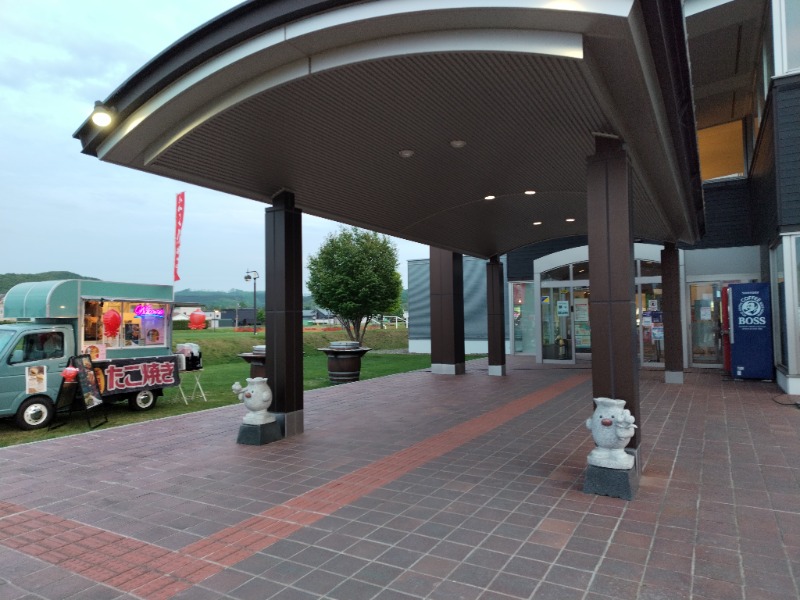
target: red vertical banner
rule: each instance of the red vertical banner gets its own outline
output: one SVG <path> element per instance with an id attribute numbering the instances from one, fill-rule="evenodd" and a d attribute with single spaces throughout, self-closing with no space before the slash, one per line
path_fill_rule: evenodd
<path id="1" fill-rule="evenodd" d="M 180 279 L 178 272 L 179 259 L 180 255 L 180 240 L 184 217 L 185 201 L 185 192 L 177 193 L 176 200 L 176 216 L 175 239 L 174 266 L 174 281 L 179 281 Z"/>

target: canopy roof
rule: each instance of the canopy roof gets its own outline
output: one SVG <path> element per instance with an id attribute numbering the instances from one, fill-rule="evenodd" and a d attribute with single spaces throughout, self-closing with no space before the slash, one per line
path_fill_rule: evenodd
<path id="1" fill-rule="evenodd" d="M 173 303 L 173 287 L 165 285 L 124 283 L 89 280 L 70 279 L 66 280 L 38 281 L 17 284 L 8 291 L 4 299 L 4 315 L 9 318 L 76 318 L 82 315 L 81 300 L 86 298 L 109 301 L 144 301 L 166 303 Z"/>
<path id="2" fill-rule="evenodd" d="M 576 2 L 541 0 L 284 1 L 243 3 L 183 38 L 150 62 L 104 101 L 117 113 L 112 126 L 101 130 L 87 120 L 76 133 L 85 152 L 107 161 L 267 203 L 283 189 L 295 193 L 295 205 L 304 212 L 450 250 L 485 258 L 544 240 L 586 234 L 586 158 L 594 153 L 596 136 L 622 138 L 631 158 L 635 237 L 645 240 L 695 242 L 703 232 L 703 214 L 691 86 L 682 8 L 679 0 L 601 0 Z"/>

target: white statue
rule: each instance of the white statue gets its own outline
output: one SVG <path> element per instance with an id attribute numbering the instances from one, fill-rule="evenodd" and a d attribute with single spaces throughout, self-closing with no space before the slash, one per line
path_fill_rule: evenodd
<path id="1" fill-rule="evenodd" d="M 232 390 L 244 404 L 249 411 L 243 418 L 244 424 L 259 425 L 275 422 L 275 417 L 267 412 L 267 409 L 271 403 L 272 399 L 272 394 L 267 382 L 267 378 L 256 377 L 258 378 L 247 378 L 247 387 L 243 388 L 237 380 L 232 387 Z"/>
<path id="2" fill-rule="evenodd" d="M 587 419 L 586 425 L 591 431 L 597 447 L 591 451 L 587 458 L 587 464 L 602 467 L 616 469 L 631 469 L 634 464 L 634 456 L 624 451 L 637 426 L 634 423 L 635 419 L 628 409 L 624 409 L 625 401 L 607 398 L 594 398 L 596 409 L 591 417 Z"/>

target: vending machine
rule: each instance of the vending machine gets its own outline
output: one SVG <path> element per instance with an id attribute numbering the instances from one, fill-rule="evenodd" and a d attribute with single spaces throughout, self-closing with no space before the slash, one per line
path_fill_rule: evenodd
<path id="1" fill-rule="evenodd" d="M 774 379 L 774 371 L 770 291 L 769 283 L 730 284 L 727 289 L 727 296 L 731 366 L 731 373 L 734 378 L 745 379 Z"/>

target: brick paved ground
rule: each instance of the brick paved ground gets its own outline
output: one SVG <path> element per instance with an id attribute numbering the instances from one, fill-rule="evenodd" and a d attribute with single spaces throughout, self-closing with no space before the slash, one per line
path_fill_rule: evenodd
<path id="1" fill-rule="evenodd" d="M 588 495 L 581 492 L 585 458 L 593 444 L 583 422 L 591 411 L 590 372 L 584 368 L 542 368 L 511 356 L 506 378 L 487 377 L 485 363 L 474 362 L 462 377 L 438 376 L 422 371 L 310 392 L 306 396 L 306 433 L 262 448 L 235 444 L 243 407 L 231 407 L 0 450 L 0 600 L 23 598 L 64 599 L 166 598 L 209 599 L 482 599 L 796 599 L 800 594 L 800 410 L 772 402 L 788 400 L 773 383 L 730 381 L 715 372 L 687 372 L 685 385 L 665 385 L 662 371 L 642 371 L 643 477 L 634 502 Z"/>

